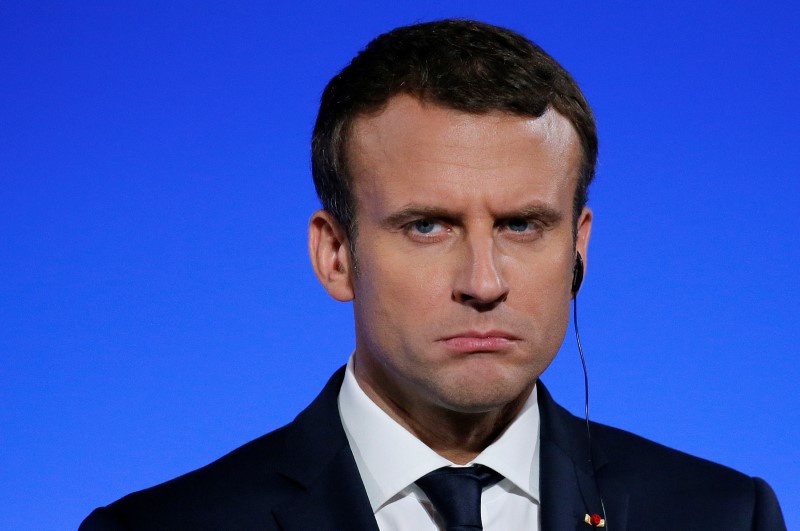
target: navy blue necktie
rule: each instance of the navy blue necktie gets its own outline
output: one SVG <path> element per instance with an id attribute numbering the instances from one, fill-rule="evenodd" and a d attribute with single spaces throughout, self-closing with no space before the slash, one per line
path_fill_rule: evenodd
<path id="1" fill-rule="evenodd" d="M 416 483 L 425 493 L 444 522 L 446 531 L 474 531 L 483 529 L 481 519 L 480 504 L 481 494 L 483 489 L 496 483 L 502 479 L 501 475 L 489 468 L 481 465 L 467 467 L 444 467 L 436 470 L 420 478 Z"/>

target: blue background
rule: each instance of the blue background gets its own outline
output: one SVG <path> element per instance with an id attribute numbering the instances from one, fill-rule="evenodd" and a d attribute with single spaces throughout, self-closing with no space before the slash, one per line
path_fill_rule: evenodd
<path id="1" fill-rule="evenodd" d="M 565 1 L 301 2 L 3 2 L 0 6 L 0 486 L 0 529 L 72 529 L 96 506 L 200 466 L 293 418 L 353 349 L 351 307 L 329 300 L 307 262 L 306 223 L 317 204 L 309 171 L 309 136 L 322 86 L 372 37 L 397 25 L 450 16 L 473 17 L 519 30 L 543 46 L 574 74 L 596 111 L 601 141 L 600 167 L 590 198 L 596 219 L 580 303 L 582 335 L 590 370 L 593 418 L 766 478 L 776 490 L 792 528 L 800 501 L 800 434 L 798 388 L 798 180 L 800 133 L 798 3 Z M 559 357 L 544 378 L 557 398 L 574 412 L 582 412 L 582 373 L 569 334 Z"/>

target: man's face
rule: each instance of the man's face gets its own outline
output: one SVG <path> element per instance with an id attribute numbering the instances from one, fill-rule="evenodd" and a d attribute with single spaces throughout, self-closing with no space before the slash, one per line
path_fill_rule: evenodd
<path id="1" fill-rule="evenodd" d="M 357 206 L 356 273 L 351 272 L 356 329 L 355 365 L 358 382 L 381 400 L 408 411 L 429 406 L 467 413 L 492 411 L 524 395 L 553 359 L 563 340 L 568 322 L 574 252 L 572 203 L 580 162 L 580 142 L 569 121 L 551 109 L 538 119 L 500 113 L 468 114 L 403 96 L 394 97 L 380 113 L 356 118 L 348 150 Z M 586 208 L 578 221 L 577 249 L 585 258 L 592 213 Z"/>

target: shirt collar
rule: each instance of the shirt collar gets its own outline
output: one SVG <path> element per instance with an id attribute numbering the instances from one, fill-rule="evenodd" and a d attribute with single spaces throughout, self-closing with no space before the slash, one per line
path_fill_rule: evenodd
<path id="1" fill-rule="evenodd" d="M 539 502 L 539 439 L 540 419 L 536 385 L 517 416 L 500 436 L 473 460 L 473 463 L 485 465 L 498 472 L 535 501 Z"/>
<path id="2" fill-rule="evenodd" d="M 353 369 L 352 355 L 348 362 L 344 379 L 338 398 L 340 417 L 373 511 L 377 511 L 392 498 L 427 473 L 452 463 L 432 450 L 393 419 L 370 399 L 357 383 Z M 539 501 L 539 415 L 535 387 L 519 414 L 498 439 L 477 456 L 473 463 L 486 465 L 498 472 L 535 500 Z"/>

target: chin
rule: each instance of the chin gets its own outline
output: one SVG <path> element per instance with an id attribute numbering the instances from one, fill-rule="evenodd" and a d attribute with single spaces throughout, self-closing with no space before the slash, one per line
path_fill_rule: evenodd
<path id="1" fill-rule="evenodd" d="M 512 378 L 492 378 L 485 374 L 475 373 L 465 377 L 455 378 L 440 386 L 439 393 L 439 402 L 447 409 L 461 413 L 473 414 L 484 413 L 500 409 L 520 399 L 523 394 L 526 399 L 536 379 L 532 376 Z"/>

